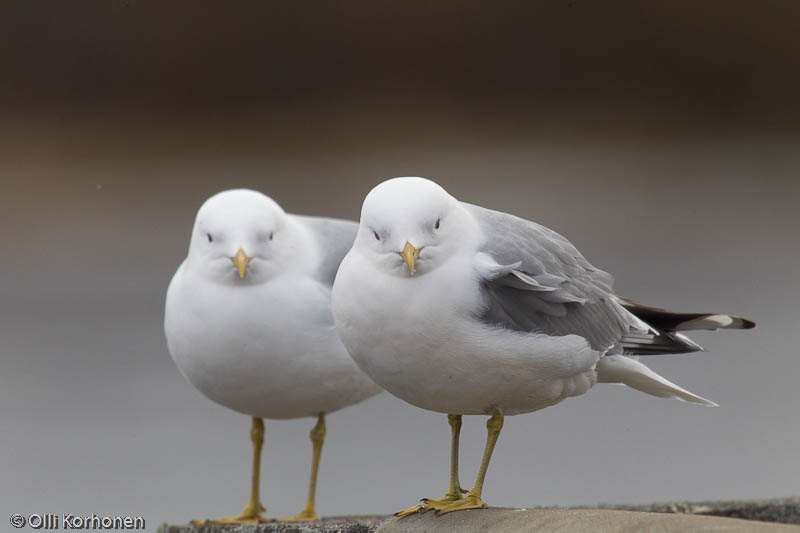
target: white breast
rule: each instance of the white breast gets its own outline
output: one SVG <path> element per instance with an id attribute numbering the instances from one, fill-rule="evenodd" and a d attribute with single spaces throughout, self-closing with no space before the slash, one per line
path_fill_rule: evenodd
<path id="1" fill-rule="evenodd" d="M 220 404 L 249 415 L 267 418 L 292 418 L 333 411 L 376 394 L 380 389 L 353 365 L 336 333 L 330 312 L 330 292 L 311 278 L 286 276 L 257 286 L 239 287 L 212 283 L 198 278 L 189 278 L 181 268 L 169 286 L 165 316 L 165 330 L 170 351 L 178 367 L 187 379 L 206 396 Z"/>
<path id="2" fill-rule="evenodd" d="M 484 303 L 471 257 L 456 257 L 425 275 L 403 278 L 388 275 L 378 271 L 354 249 L 343 262 L 338 274 L 333 296 L 334 317 L 341 339 L 360 368 L 389 392 L 417 406 L 434 411 L 456 414 L 477 414 L 498 412 L 514 414 L 536 410 L 558 402 L 567 397 L 586 392 L 596 381 L 594 368 L 601 354 L 591 349 L 583 338 L 573 335 L 558 337 L 523 333 L 487 326 L 479 322 L 478 317 Z"/>

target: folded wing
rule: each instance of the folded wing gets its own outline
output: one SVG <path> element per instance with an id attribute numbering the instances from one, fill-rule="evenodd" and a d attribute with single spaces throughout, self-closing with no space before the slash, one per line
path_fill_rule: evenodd
<path id="1" fill-rule="evenodd" d="M 323 255 L 320 259 L 319 269 L 317 275 L 320 281 L 330 287 L 332 286 L 341 261 L 353 245 L 358 229 L 358 224 L 352 221 L 340 219 L 295 215 L 297 219 L 307 227 L 314 236 Z"/>
<path id="2" fill-rule="evenodd" d="M 484 322 L 514 330 L 552 335 L 580 335 L 588 341 L 592 348 L 602 352 L 621 353 L 621 340 L 632 328 L 646 331 L 647 327 L 627 311 L 613 294 L 611 275 L 592 266 L 566 238 L 543 226 L 511 215 L 465 204 L 482 229 L 485 239 L 480 260 L 484 274 L 483 287 L 486 305 L 481 317 Z"/>
<path id="3" fill-rule="evenodd" d="M 464 203 L 478 223 L 486 237 L 478 267 L 484 272 L 483 286 L 486 305 L 481 318 L 485 322 L 513 330 L 558 335 L 576 334 L 585 338 L 594 349 L 610 354 L 643 355 L 672 354 L 702 351 L 702 347 L 680 332 L 693 330 L 748 329 L 756 326 L 751 320 L 720 313 L 677 313 L 643 305 L 614 295 L 612 276 L 590 264 L 566 238 L 544 226 L 507 214 Z"/>

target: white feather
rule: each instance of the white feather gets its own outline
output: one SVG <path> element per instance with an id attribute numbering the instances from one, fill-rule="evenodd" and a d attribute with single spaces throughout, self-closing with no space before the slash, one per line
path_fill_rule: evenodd
<path id="1" fill-rule="evenodd" d="M 611 355 L 602 358 L 597 365 L 598 382 L 605 383 L 621 383 L 645 393 L 664 398 L 674 398 L 691 403 L 715 407 L 719 404 L 694 394 L 669 381 L 638 361 L 630 357 L 619 355 Z"/>

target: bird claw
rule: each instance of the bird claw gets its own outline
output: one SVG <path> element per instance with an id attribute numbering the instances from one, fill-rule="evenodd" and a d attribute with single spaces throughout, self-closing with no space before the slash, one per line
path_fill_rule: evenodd
<path id="1" fill-rule="evenodd" d="M 464 501 L 464 499 L 459 496 L 455 496 L 449 493 L 441 499 L 437 499 L 421 498 L 421 503 L 413 507 L 399 511 L 392 516 L 402 517 L 414 514 L 419 514 L 431 511 L 435 511 L 438 513 L 439 510 Z"/>
<path id="2" fill-rule="evenodd" d="M 435 515 L 438 516 L 452 512 L 457 511 L 475 509 L 484 509 L 489 506 L 477 496 L 467 496 L 467 497 L 450 503 L 435 510 Z"/>

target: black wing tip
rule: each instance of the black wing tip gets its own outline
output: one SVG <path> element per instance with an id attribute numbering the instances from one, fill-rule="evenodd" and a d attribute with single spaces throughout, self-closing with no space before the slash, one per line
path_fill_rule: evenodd
<path id="1" fill-rule="evenodd" d="M 744 318 L 738 317 L 737 317 L 741 322 L 742 324 L 740 329 L 752 329 L 756 327 L 756 323 L 753 321 Z"/>
<path id="2" fill-rule="evenodd" d="M 665 331 L 680 331 L 700 329 L 752 329 L 756 326 L 755 322 L 738 316 L 719 313 L 685 313 L 668 311 L 660 308 L 643 305 L 626 298 L 619 297 L 623 307 L 640 319 L 652 326 Z M 696 321 L 714 317 L 724 317 L 731 321 L 727 325 L 697 324 Z"/>

